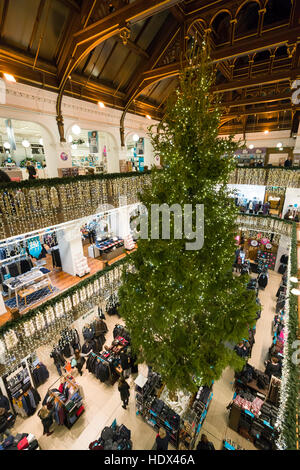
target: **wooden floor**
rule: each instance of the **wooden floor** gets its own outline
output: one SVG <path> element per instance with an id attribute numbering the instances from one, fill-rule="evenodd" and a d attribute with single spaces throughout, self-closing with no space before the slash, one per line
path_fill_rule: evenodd
<path id="1" fill-rule="evenodd" d="M 21 312 L 21 316 L 22 315 L 26 314 L 30 309 L 35 308 L 52 298 L 53 298 L 61 293 L 77 284 L 83 280 L 88 278 L 105 268 L 105 263 L 101 260 L 88 257 L 88 244 L 83 247 L 84 254 L 87 258 L 88 265 L 91 271 L 87 275 L 80 278 L 77 276 L 73 276 L 69 274 L 64 272 L 58 268 L 53 268 L 52 259 L 51 255 L 46 255 L 46 263 L 45 267 L 51 271 L 50 275 L 51 281 L 53 286 L 60 290 L 54 293 L 45 299 L 44 299 L 39 302 L 32 304 L 26 309 Z M 9 308 L 7 313 L 0 316 L 0 326 L 4 325 L 8 321 L 12 320 L 11 314 Z M 123 254 L 111 260 L 108 264 L 110 265 L 118 261 L 126 256 L 126 254 Z M 128 254 L 136 250 L 132 250 L 131 252 L 125 252 Z"/>

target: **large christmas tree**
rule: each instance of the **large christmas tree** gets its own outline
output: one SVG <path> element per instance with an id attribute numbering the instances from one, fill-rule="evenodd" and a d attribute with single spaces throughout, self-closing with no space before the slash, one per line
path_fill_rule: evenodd
<path id="1" fill-rule="evenodd" d="M 237 211 L 227 188 L 228 177 L 234 166 L 233 154 L 237 147 L 231 138 L 218 138 L 220 112 L 211 92 L 215 74 L 209 63 L 209 58 L 204 46 L 202 51 L 195 53 L 196 48 L 189 54 L 188 63 L 179 76 L 179 87 L 173 99 L 169 102 L 164 120 L 150 134 L 155 153 L 161 156 L 164 167 L 162 171 L 152 170 L 152 186 L 141 197 L 141 202 L 147 207 L 150 221 L 152 204 L 181 204 L 192 204 L 194 213 L 193 226 L 195 230 L 196 204 L 204 204 L 204 247 L 196 250 L 186 250 L 186 238 L 178 239 L 174 238 L 175 217 L 171 217 L 171 239 L 151 239 L 149 228 L 149 239 L 139 239 L 138 249 L 128 260 L 135 267 L 134 272 L 125 272 L 123 285 L 120 290 L 121 313 L 132 336 L 132 345 L 141 362 L 145 362 L 161 375 L 164 382 L 171 391 L 179 390 L 192 391 L 196 389 L 195 378 L 207 384 L 219 378 L 227 365 L 240 369 L 244 365 L 234 351 L 228 347 L 228 343 L 235 343 L 248 336 L 248 327 L 254 326 L 257 309 L 254 292 L 246 290 L 247 278 L 234 276 L 232 271 L 235 249 L 234 237 L 237 229 L 235 222 Z"/>

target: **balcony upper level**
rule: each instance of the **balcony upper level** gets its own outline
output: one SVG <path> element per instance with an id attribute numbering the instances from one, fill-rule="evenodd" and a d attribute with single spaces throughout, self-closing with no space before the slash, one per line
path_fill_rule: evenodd
<path id="1" fill-rule="evenodd" d="M 139 201 L 139 194 L 146 186 L 151 184 L 150 172 L 135 173 L 120 173 L 95 176 L 82 176 L 66 178 L 56 178 L 41 180 L 5 183 L 0 183 L 0 239 L 6 238 L 88 216 L 96 214 L 108 205 L 115 207 L 126 204 L 133 204 Z M 300 188 L 300 168 L 287 169 L 279 167 L 263 168 L 242 168 L 238 167 L 232 172 L 228 184 L 238 184 L 257 185 L 286 188 Z"/>

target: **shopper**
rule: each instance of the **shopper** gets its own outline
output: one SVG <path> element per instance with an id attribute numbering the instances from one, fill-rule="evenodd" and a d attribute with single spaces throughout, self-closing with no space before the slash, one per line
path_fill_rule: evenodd
<path id="1" fill-rule="evenodd" d="M 27 162 L 26 166 L 28 174 L 29 174 L 29 180 L 34 179 L 37 177 L 37 173 L 35 168 L 33 164 L 31 162 Z"/>
<path id="2" fill-rule="evenodd" d="M 290 168 L 292 165 L 292 159 L 289 155 L 288 159 L 285 160 L 284 165 L 285 168 Z"/>
<path id="3" fill-rule="evenodd" d="M 265 370 L 265 374 L 268 375 L 268 376 L 270 380 L 272 375 L 279 378 L 281 377 L 281 366 L 279 361 L 278 358 L 274 357 L 272 357 L 270 361 L 267 362 L 267 365 Z"/>
<path id="4" fill-rule="evenodd" d="M 7 173 L 2 170 L 0 170 L 0 183 L 9 182 L 11 181 L 10 178 Z"/>
<path id="5" fill-rule="evenodd" d="M 123 372 L 122 371 L 123 376 L 125 379 L 129 377 L 130 375 L 131 370 L 130 365 L 130 359 L 128 355 L 123 351 L 121 351 L 120 354 L 120 361 Z"/>
<path id="6" fill-rule="evenodd" d="M 125 410 L 127 406 L 129 401 L 130 393 L 130 387 L 123 376 L 121 376 L 119 380 L 118 387 L 118 389 L 120 393 L 121 399 L 123 402 L 122 408 L 123 407 Z"/>
<path id="7" fill-rule="evenodd" d="M 163 428 L 159 428 L 159 431 L 156 437 L 156 450 L 160 451 L 163 450 L 168 450 L 168 447 L 169 437 L 165 429 Z"/>
<path id="8" fill-rule="evenodd" d="M 82 376 L 82 369 L 85 363 L 86 362 L 85 357 L 89 356 L 89 355 L 92 350 L 92 346 L 91 349 L 85 354 L 81 352 L 77 349 L 76 351 L 75 349 L 75 354 L 70 358 L 72 367 L 73 367 L 73 363 L 74 359 L 76 361 L 76 365 L 75 366 L 77 369 L 80 375 Z"/>
<path id="9" fill-rule="evenodd" d="M 42 422 L 43 426 L 43 435 L 51 436 L 50 435 L 54 432 L 49 430 L 53 422 L 52 412 L 49 410 L 48 409 L 46 405 L 45 405 L 39 410 L 38 415 Z"/>
<path id="10" fill-rule="evenodd" d="M 206 435 L 204 434 L 202 434 L 201 437 L 200 441 L 199 441 L 196 449 L 199 450 L 215 450 L 215 448 L 212 442 L 208 441 L 208 439 Z"/>
<path id="11" fill-rule="evenodd" d="M 54 347 L 50 355 L 51 358 L 53 358 L 55 366 L 56 366 L 59 376 L 63 375 L 62 374 L 61 367 L 64 367 L 65 363 L 65 360 L 62 353 Z"/>
<path id="12" fill-rule="evenodd" d="M 0 408 L 0 435 L 4 433 L 7 437 L 11 434 L 9 430 L 8 429 L 9 423 L 9 419 L 11 419 L 11 414 L 4 408 Z"/>

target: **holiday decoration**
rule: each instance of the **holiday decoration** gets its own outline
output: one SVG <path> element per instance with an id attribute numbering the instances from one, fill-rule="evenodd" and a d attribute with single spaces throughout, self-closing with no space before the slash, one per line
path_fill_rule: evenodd
<path id="1" fill-rule="evenodd" d="M 139 362 L 145 362 L 161 375 L 163 381 L 170 391 L 178 390 L 192 392 L 198 389 L 192 376 L 202 376 L 204 384 L 210 385 L 212 381 L 218 379 L 228 364 L 240 370 L 244 363 L 233 351 L 226 347 L 226 341 L 235 343 L 248 335 L 248 326 L 254 326 L 257 310 L 254 292 L 246 291 L 247 278 L 232 276 L 232 265 L 234 260 L 237 210 L 227 188 L 228 179 L 235 166 L 233 154 L 237 147 L 232 138 L 218 139 L 220 112 L 209 91 L 214 79 L 204 47 L 200 55 L 191 53 L 187 59 L 188 67 L 181 72 L 175 98 L 169 104 L 163 121 L 156 127 L 150 128 L 150 136 L 155 154 L 160 154 L 164 165 L 163 171 L 152 170 L 151 188 L 144 190 L 141 200 L 151 215 L 151 205 L 166 203 L 170 206 L 178 203 L 183 210 L 184 204 L 190 204 L 193 209 L 193 220 L 196 221 L 196 204 L 204 204 L 204 244 L 202 248 L 186 250 L 187 239 L 174 238 L 174 216 L 170 217 L 170 239 L 147 239 L 138 240 L 138 250 L 127 258 L 134 266 L 135 272 L 125 272 L 122 285 L 119 292 L 121 313 L 131 334 L 133 348 L 139 356 Z"/>
<path id="2" fill-rule="evenodd" d="M 287 291 L 287 295 L 288 301 L 285 302 L 284 325 L 284 340 L 283 361 L 281 383 L 279 412 L 276 423 L 276 427 L 279 432 L 279 436 L 277 440 L 277 447 L 281 450 L 297 450 L 297 431 L 298 426 L 297 421 L 299 385 L 300 387 L 299 374 L 299 366 L 296 360 L 298 356 L 296 352 L 298 345 L 298 339 L 297 335 L 298 329 L 298 298 L 291 293 L 291 288 L 294 287 L 291 283 L 290 278 L 292 276 L 298 278 L 297 247 L 297 242 L 296 225 L 293 224 L 292 242 L 290 251 L 288 268 Z"/>

